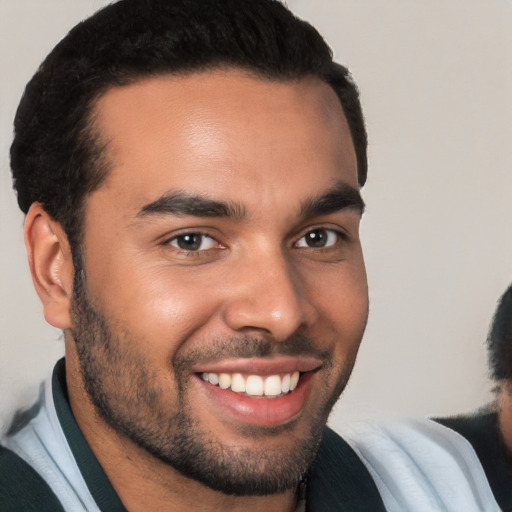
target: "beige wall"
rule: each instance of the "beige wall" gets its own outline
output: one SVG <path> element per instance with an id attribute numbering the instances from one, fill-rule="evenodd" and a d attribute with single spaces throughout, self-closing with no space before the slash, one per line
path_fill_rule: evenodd
<path id="1" fill-rule="evenodd" d="M 354 376 L 330 422 L 338 428 L 346 418 L 379 414 L 443 414 L 471 410 L 490 399 L 484 341 L 497 298 L 512 279 L 512 35 L 512 2 L 508 0 L 373 0 L 289 0 L 290 8 L 314 23 L 333 48 L 337 58 L 350 67 L 361 89 L 370 138 L 370 179 L 363 192 L 368 206 L 363 223 L 363 239 L 370 283 L 371 317 Z M 106 2 L 98 0 L 0 0 L 0 269 L 0 423 L 4 421 L 17 404 L 31 402 L 41 378 L 49 373 L 62 348 L 60 333 L 45 324 L 27 271 L 21 231 L 23 221 L 11 190 L 8 159 L 12 120 L 23 86 L 47 52 L 73 24 Z"/>

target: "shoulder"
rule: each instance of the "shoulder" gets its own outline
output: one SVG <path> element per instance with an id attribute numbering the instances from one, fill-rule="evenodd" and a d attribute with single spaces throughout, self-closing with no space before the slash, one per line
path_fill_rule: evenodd
<path id="1" fill-rule="evenodd" d="M 500 511 L 478 458 L 470 443 L 456 432 L 430 420 L 407 420 L 363 424 L 348 434 L 349 441 L 372 475 L 388 509 L 409 511 L 422 510 L 431 510 Z"/>
<path id="2" fill-rule="evenodd" d="M 380 494 L 369 472 L 356 453 L 344 439 L 331 429 L 325 427 L 323 438 L 314 462 L 308 474 L 307 489 L 307 510 L 311 512 L 341 511 L 346 510 L 351 512 L 364 511 L 380 512 L 385 510 Z"/>
<path id="3" fill-rule="evenodd" d="M 60 512 L 64 510 L 59 501 L 48 485 L 38 473 L 28 464 L 15 453 L 0 445 L 0 509 L 4 512 L 17 512 L 21 511 L 28 512 Z"/>
<path id="4" fill-rule="evenodd" d="M 508 451 L 503 441 L 499 429 L 497 412 L 488 409 L 472 414 L 439 419 L 434 420 L 459 434 L 469 441 L 480 461 L 495 497 L 503 510 L 512 510 L 512 465 Z"/>

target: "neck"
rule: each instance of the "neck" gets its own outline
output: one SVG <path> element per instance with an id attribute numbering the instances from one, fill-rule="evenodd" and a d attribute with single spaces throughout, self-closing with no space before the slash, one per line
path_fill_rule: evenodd
<path id="1" fill-rule="evenodd" d="M 265 510 L 274 511 L 291 512 L 295 509 L 296 495 L 291 491 L 271 496 L 229 496 L 208 488 L 196 481 L 183 476 L 166 464 L 145 453 L 140 448 L 129 446 L 130 442 L 115 441 L 115 448 L 105 450 L 104 443 L 101 447 L 88 440 L 121 500 L 130 512 L 141 512 L 149 510 L 158 510 L 163 512 L 182 511 L 182 510 L 208 512 L 219 511 L 241 511 L 248 512 Z"/>
<path id="2" fill-rule="evenodd" d="M 271 510 L 275 511 L 292 512 L 296 505 L 296 493 L 292 491 L 270 496 L 229 496 L 209 488 L 192 479 L 185 477 L 163 462 L 146 453 L 140 448 L 131 446 L 129 441 L 116 439 L 109 448 L 105 449 L 105 442 L 100 446 L 93 440 L 102 438 L 94 434 L 88 441 L 124 505 L 131 512 L 144 512 L 148 510 L 158 510 L 163 512 L 190 511 L 212 512 L 217 511 L 250 512 Z"/>

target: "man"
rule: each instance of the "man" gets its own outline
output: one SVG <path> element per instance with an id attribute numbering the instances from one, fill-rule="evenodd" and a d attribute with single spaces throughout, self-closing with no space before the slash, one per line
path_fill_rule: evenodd
<path id="1" fill-rule="evenodd" d="M 16 116 L 11 161 L 19 205 L 26 214 L 25 237 L 31 272 L 48 323 L 64 331 L 66 358 L 58 363 L 37 404 L 17 416 L 4 439 L 1 460 L 2 510 L 305 510 L 383 510 L 382 501 L 368 471 L 349 446 L 325 426 L 329 412 L 349 379 L 366 322 L 368 307 L 366 279 L 358 229 L 364 205 L 358 190 L 366 181 L 366 136 L 357 90 L 345 68 L 334 63 L 329 49 L 313 27 L 294 18 L 280 3 L 270 0 L 121 0 L 80 24 L 53 50 L 28 85 Z"/>

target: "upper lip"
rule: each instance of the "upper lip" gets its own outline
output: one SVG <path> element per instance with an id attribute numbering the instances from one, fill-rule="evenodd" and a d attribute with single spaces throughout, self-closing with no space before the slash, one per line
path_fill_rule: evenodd
<path id="1" fill-rule="evenodd" d="M 277 356 L 270 358 L 231 358 L 215 361 L 199 363 L 190 369 L 196 373 L 241 373 L 263 375 L 272 375 L 286 373 L 291 373 L 296 371 L 303 372 L 308 372 L 316 370 L 322 366 L 322 361 L 316 357 L 310 356 Z"/>

